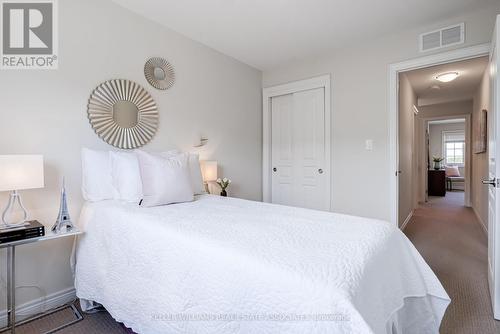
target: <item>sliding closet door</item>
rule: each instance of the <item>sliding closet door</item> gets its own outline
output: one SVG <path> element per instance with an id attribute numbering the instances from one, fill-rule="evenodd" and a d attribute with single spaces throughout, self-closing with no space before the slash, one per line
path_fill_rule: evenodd
<path id="1" fill-rule="evenodd" d="M 327 171 L 325 167 L 325 117 L 324 88 L 319 88 L 277 97 L 272 99 L 272 164 L 273 168 L 272 179 L 272 202 L 275 203 L 308 208 L 322 210 L 329 210 L 328 186 L 325 178 Z"/>
<path id="2" fill-rule="evenodd" d="M 295 200 L 293 196 L 294 190 L 294 168 L 293 135 L 293 95 L 289 94 L 272 98 L 271 104 L 272 112 L 271 111 L 272 123 L 272 164 L 273 168 L 272 179 L 272 203 L 287 205 L 293 205 Z"/>
<path id="3" fill-rule="evenodd" d="M 295 192 L 296 206 L 322 210 L 327 210 L 329 206 L 325 201 L 328 198 L 325 195 L 326 183 L 324 182 L 325 138 L 325 132 L 324 91 L 323 87 L 318 89 L 304 91 L 293 94 L 294 118 L 294 128 L 293 135 L 294 143 L 293 148 L 294 156 Z"/>

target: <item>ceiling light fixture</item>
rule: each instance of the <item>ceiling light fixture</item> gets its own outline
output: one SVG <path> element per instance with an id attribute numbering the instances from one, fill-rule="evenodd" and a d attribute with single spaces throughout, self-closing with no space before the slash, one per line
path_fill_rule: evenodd
<path id="1" fill-rule="evenodd" d="M 459 75 L 459 73 L 457 72 L 446 72 L 448 73 L 443 73 L 436 76 L 435 79 L 441 82 L 448 83 L 446 82 L 450 82 L 456 79 Z"/>

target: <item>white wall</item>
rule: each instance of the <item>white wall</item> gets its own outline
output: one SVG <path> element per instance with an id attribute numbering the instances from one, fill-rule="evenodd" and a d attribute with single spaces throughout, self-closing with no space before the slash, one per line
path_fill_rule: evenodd
<path id="1" fill-rule="evenodd" d="M 262 143 L 261 72 L 169 30 L 128 11 L 109 1 L 95 0 L 59 0 L 59 26 L 60 40 L 59 69 L 52 71 L 3 71 L 0 76 L 0 154 L 20 154 L 37 153 L 45 155 L 46 187 L 42 190 L 21 192 L 33 217 L 50 227 L 56 218 L 59 202 L 58 190 L 60 178 L 65 174 L 72 218 L 77 220 L 82 202 L 80 191 L 80 147 L 85 146 L 98 149 L 113 149 L 97 137 L 89 125 L 86 114 L 87 100 L 92 90 L 100 83 L 108 79 L 125 78 L 138 82 L 151 93 L 159 106 L 160 122 L 158 133 L 145 150 L 162 150 L 174 148 L 191 150 L 194 142 L 202 135 L 209 139 L 208 145 L 199 151 L 202 158 L 219 160 L 220 172 L 233 180 L 230 192 L 233 196 L 261 200 L 261 147 Z M 68 262 L 72 241 L 68 239 L 21 247 L 18 251 L 17 271 L 18 285 L 35 285 L 40 288 L 18 288 L 18 304 L 72 286 L 72 278 Z M 175 85 L 167 91 L 159 91 L 148 85 L 143 74 L 144 63 L 150 56 L 164 56 L 175 66 L 177 78 Z M 3 252 L 0 261 L 0 310 L 5 308 L 5 257 Z M 0 205 L 6 204 L 7 194 L 0 195 Z"/>
<path id="2" fill-rule="evenodd" d="M 430 150 L 430 156 L 444 157 L 443 144 L 443 131 L 465 131 L 465 122 L 461 123 L 437 124 L 429 124 L 430 144 L 429 142 Z M 444 160 L 442 164 L 445 164 Z"/>
<path id="3" fill-rule="evenodd" d="M 488 227 L 488 186 L 484 185 L 480 182 L 484 179 L 488 179 L 488 147 L 486 153 L 472 154 L 472 170 L 471 177 L 472 183 L 471 192 L 472 206 L 486 230 Z M 474 140 L 478 131 L 478 123 L 480 118 L 480 114 L 483 109 L 490 110 L 490 81 L 488 69 L 484 73 L 482 81 L 473 99 L 472 128 L 472 139 Z"/>
<path id="4" fill-rule="evenodd" d="M 418 50 L 417 38 L 419 33 L 459 22 L 465 22 L 467 30 L 465 47 L 490 41 L 496 14 L 500 12 L 500 1 L 491 7 L 469 12 L 462 16 L 440 21 L 421 28 L 407 31 L 397 31 L 392 35 L 370 40 L 312 59 L 307 59 L 290 64 L 285 64 L 280 68 L 263 72 L 263 83 L 265 87 L 328 73 L 332 74 L 332 167 L 333 171 L 332 186 L 333 192 L 332 207 L 334 211 L 390 220 L 388 126 L 388 68 L 389 64 L 421 56 Z M 366 151 L 363 146 L 366 139 L 374 139 L 374 151 Z"/>
<path id="5" fill-rule="evenodd" d="M 415 138 L 414 130 L 415 116 L 413 106 L 417 104 L 417 97 L 405 73 L 400 75 L 399 106 L 399 115 L 398 119 L 399 123 L 399 169 L 401 173 L 399 176 L 399 195 L 398 224 L 400 227 L 415 208 L 414 174 L 416 165 L 415 162 Z"/>

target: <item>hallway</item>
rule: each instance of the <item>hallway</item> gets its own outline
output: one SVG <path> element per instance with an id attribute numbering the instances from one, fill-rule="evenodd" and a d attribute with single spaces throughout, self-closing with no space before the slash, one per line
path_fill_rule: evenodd
<path id="1" fill-rule="evenodd" d="M 487 237 L 471 208 L 463 207 L 463 192 L 448 192 L 446 197 L 431 197 L 429 202 L 415 210 L 414 215 L 404 231 L 436 274 L 450 297 L 452 301 L 446 312 L 439 332 L 449 334 L 468 333 L 500 333 L 500 322 L 493 319 L 487 280 Z"/>

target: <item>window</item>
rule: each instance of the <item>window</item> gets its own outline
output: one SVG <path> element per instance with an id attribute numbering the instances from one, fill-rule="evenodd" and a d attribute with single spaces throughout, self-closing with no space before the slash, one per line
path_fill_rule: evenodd
<path id="1" fill-rule="evenodd" d="M 443 149 L 445 161 L 445 165 L 464 165 L 465 155 L 465 135 L 464 131 L 443 131 Z"/>

